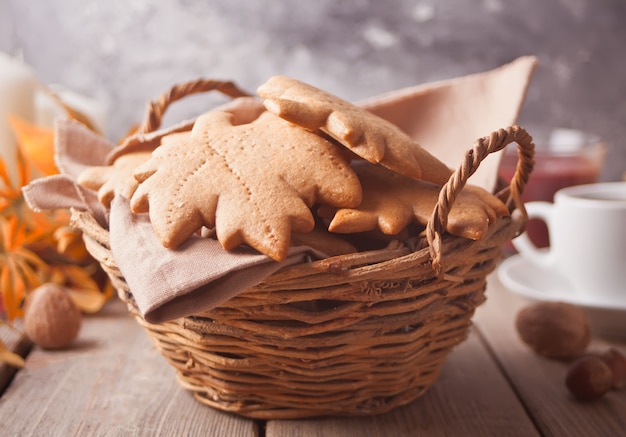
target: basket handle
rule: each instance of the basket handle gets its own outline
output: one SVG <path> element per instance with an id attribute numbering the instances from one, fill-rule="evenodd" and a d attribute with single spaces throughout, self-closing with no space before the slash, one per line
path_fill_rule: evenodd
<path id="1" fill-rule="evenodd" d="M 457 196 L 463 188 L 469 178 L 478 168 L 481 162 L 490 154 L 501 150 L 510 143 L 514 142 L 518 143 L 518 160 L 515 173 L 508 187 L 499 194 L 505 196 L 508 192 L 508 197 L 505 201 L 511 212 L 515 209 L 519 210 L 527 220 L 527 214 L 521 196 L 527 183 L 534 166 L 534 144 L 532 138 L 525 129 L 519 126 L 511 126 L 507 128 L 495 131 L 489 135 L 476 140 L 472 148 L 466 152 L 464 160 L 442 188 L 436 205 L 426 228 L 426 235 L 431 255 L 433 268 L 438 277 L 442 277 L 443 273 L 442 256 L 442 235 L 446 229 L 449 213 Z"/>
<path id="2" fill-rule="evenodd" d="M 232 98 L 244 97 L 248 97 L 252 95 L 242 90 L 231 81 L 224 81 L 204 79 L 198 79 L 192 81 L 175 85 L 165 92 L 155 100 L 148 103 L 146 109 L 144 119 L 137 132 L 139 134 L 144 134 L 152 132 L 156 130 L 160 127 L 164 113 L 171 104 L 189 95 L 216 90 Z"/>

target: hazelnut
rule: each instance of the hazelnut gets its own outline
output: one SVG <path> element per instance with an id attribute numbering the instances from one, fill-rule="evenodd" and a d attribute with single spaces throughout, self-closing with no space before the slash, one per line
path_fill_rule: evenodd
<path id="1" fill-rule="evenodd" d="M 549 358 L 562 359 L 576 358 L 582 355 L 591 341 L 591 333 L 590 324 L 587 314 L 582 308 L 562 302 L 541 302 L 527 306 L 518 312 L 515 323 L 518 333 L 523 341 L 538 354 Z"/>
<path id="2" fill-rule="evenodd" d="M 612 371 L 613 377 L 612 389 L 620 390 L 626 386 L 626 357 L 614 348 L 610 348 L 599 356 L 602 358 Z"/>
<path id="3" fill-rule="evenodd" d="M 613 383 L 613 373 L 603 359 L 597 356 L 587 356 L 579 359 L 571 365 L 566 375 L 565 383 L 571 394 L 579 400 L 593 400 L 602 396 L 610 390 Z"/>
<path id="4" fill-rule="evenodd" d="M 78 336 L 83 316 L 65 288 L 52 283 L 48 283 L 39 287 L 29 294 L 26 300 L 24 318 L 24 326 L 25 332 L 32 342 L 45 349 L 59 349 L 68 345 Z"/>

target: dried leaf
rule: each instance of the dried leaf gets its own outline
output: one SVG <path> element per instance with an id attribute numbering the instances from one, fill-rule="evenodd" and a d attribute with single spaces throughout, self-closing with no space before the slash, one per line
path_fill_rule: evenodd
<path id="1" fill-rule="evenodd" d="M 166 136 L 163 144 L 154 151 L 152 158 L 134 173 L 140 184 L 132 199 L 131 206 L 135 212 L 149 212 L 151 222 L 157 235 L 166 247 L 177 247 L 203 226 L 216 229 L 217 238 L 227 250 L 245 243 L 276 260 L 284 260 L 289 246 L 291 232 L 308 232 L 314 227 L 314 220 L 309 207 L 319 202 L 337 206 L 357 206 L 361 199 L 361 189 L 356 175 L 341 155 L 339 147 L 317 135 L 295 126 L 267 112 L 251 123 L 232 126 L 232 115 L 224 112 L 210 112 L 198 118 L 187 141 L 177 136 L 177 141 L 168 142 Z"/>
<path id="2" fill-rule="evenodd" d="M 19 148 L 16 150 L 16 163 L 18 178 L 17 184 L 13 182 L 8 172 L 6 163 L 0 157 L 0 179 L 2 179 L 2 189 L 0 189 L 0 211 L 4 214 L 14 214 L 23 209 L 24 202 L 22 196 L 21 187 L 28 183 L 30 176 L 30 172 Z"/>
<path id="3" fill-rule="evenodd" d="M 26 240 L 25 233 L 25 225 L 14 216 L 7 218 L 0 214 L 0 292 L 2 296 L 4 308 L 8 319 L 11 320 L 22 315 L 22 303 L 25 297 L 26 293 L 41 283 L 39 272 L 46 265 L 35 253 L 22 246 Z"/>
<path id="4" fill-rule="evenodd" d="M 61 226 L 54 230 L 53 237 L 57 243 L 56 248 L 59 254 L 66 256 L 75 261 L 81 261 L 89 259 L 90 257 L 85 247 L 82 237 L 82 233 L 78 230 L 70 226 Z"/>
<path id="5" fill-rule="evenodd" d="M 67 290 L 71 298 L 81 311 L 87 313 L 95 313 L 101 310 L 108 299 L 99 289 L 84 288 L 80 289 L 68 288 Z"/>
<path id="6" fill-rule="evenodd" d="M 24 358 L 17 354 L 9 350 L 5 344 L 0 340 L 0 362 L 4 362 L 15 367 L 22 368 L 25 364 Z"/>
<path id="7" fill-rule="evenodd" d="M 21 315 L 21 301 L 14 292 L 10 269 L 6 266 L 3 266 L 0 270 L 0 285 L 2 292 L 3 305 L 6 316 L 10 321 Z"/>
<path id="8" fill-rule="evenodd" d="M 54 161 L 54 130 L 50 128 L 45 128 L 39 127 L 17 116 L 9 115 L 8 120 L 17 139 L 20 150 L 23 154 L 28 162 L 45 175 L 57 174 L 58 170 Z"/>
<path id="9" fill-rule="evenodd" d="M 48 87 L 42 86 L 41 89 L 66 113 L 68 117 L 81 123 L 85 125 L 89 129 L 97 133 L 100 133 L 90 118 L 88 117 L 80 111 L 69 105 L 58 95 Z"/>
<path id="10" fill-rule="evenodd" d="M 111 294 L 102 291 L 98 284 L 94 279 L 93 274 L 93 268 L 81 266 L 63 264 L 58 265 L 50 266 L 47 278 L 47 282 L 51 282 L 57 284 L 66 288 L 75 304 L 85 313 L 94 313 L 100 310 Z"/>
<path id="11" fill-rule="evenodd" d="M 25 292 L 28 286 L 20 275 L 17 270 L 15 262 L 9 258 L 7 265 L 4 266 L 0 274 L 0 284 L 3 288 L 4 306 L 8 320 L 12 320 L 23 315 L 23 311 L 22 304 L 25 297 Z"/>
<path id="12" fill-rule="evenodd" d="M 12 185 L 11 178 L 10 178 L 7 167 L 3 159 L 1 157 L 0 159 L 0 178 L 2 181 L 4 186 L 11 189 Z M 5 192 L 10 190 L 3 190 L 2 195 L 5 196 Z"/>

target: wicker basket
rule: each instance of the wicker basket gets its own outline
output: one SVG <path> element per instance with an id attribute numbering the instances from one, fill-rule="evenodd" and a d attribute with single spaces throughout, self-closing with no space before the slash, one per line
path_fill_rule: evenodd
<path id="1" fill-rule="evenodd" d="M 400 243 L 384 249 L 345 255 L 283 268 L 260 283 L 213 310 L 159 324 L 148 323 L 138 314 L 132 295 L 110 252 L 109 235 L 87 212 L 73 211 L 73 225 L 82 230 L 87 248 L 109 275 L 123 300 L 176 372 L 180 385 L 193 392 L 199 401 L 212 407 L 249 417 L 266 419 L 297 418 L 327 415 L 358 415 L 383 413 L 419 398 L 437 379 L 443 362 L 451 348 L 465 339 L 475 308 L 485 300 L 486 276 L 494 270 L 502 255 L 504 245 L 523 230 L 527 218 L 520 197 L 532 169 L 534 148 L 531 137 L 521 127 L 510 127 L 478 140 L 441 192 L 424 236 L 412 248 Z M 490 225 L 487 235 L 477 242 L 444 233 L 449 210 L 458 192 L 488 154 L 499 150 L 511 142 L 518 142 L 519 159 L 517 171 L 509 186 L 498 193 L 512 212 L 511 216 L 498 219 Z M 146 118 L 155 130 L 165 106 L 190 90 L 180 89 L 153 105 Z"/>

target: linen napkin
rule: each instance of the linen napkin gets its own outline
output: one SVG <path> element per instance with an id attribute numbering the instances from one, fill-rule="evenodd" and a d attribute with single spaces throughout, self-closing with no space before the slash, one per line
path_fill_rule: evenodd
<path id="1" fill-rule="evenodd" d="M 492 70 L 456 78 L 423 84 L 394 91 L 359 102 L 359 105 L 397 125 L 423 147 L 451 168 L 456 168 L 462 161 L 467 150 L 471 148 L 475 140 L 499 129 L 515 124 L 527 92 L 531 77 L 537 65 L 537 59 L 533 56 L 522 56 L 509 63 Z M 470 183 L 492 192 L 496 185 L 498 168 L 503 153 L 495 153 L 487 157 L 470 179 Z"/>
<path id="2" fill-rule="evenodd" d="M 240 292 L 253 286 L 284 266 L 303 262 L 306 258 L 319 259 L 326 256 L 308 247 L 291 247 L 286 261 L 278 263 L 251 248 L 241 247 L 227 252 L 216 239 L 193 236 L 175 250 L 163 247 L 154 233 L 147 214 L 133 214 L 130 210 L 129 201 L 118 195 L 111 204 L 110 239 L 111 251 L 134 297 L 141 314 L 149 322 L 156 323 L 191 314 L 220 305 Z"/>

